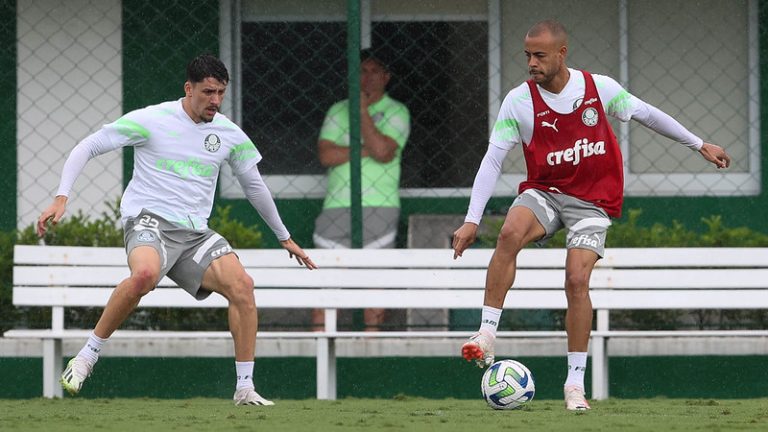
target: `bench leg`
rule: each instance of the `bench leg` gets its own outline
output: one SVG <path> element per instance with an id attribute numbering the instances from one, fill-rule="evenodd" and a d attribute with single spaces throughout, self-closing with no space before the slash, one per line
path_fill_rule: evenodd
<path id="1" fill-rule="evenodd" d="M 317 398 L 321 400 L 336 400 L 337 396 L 336 386 L 337 382 L 336 371 L 336 363 L 335 338 L 319 337 L 317 341 Z M 328 308 L 324 310 L 325 318 L 325 333 L 335 333 L 337 329 L 337 310 L 332 308 Z"/>
<path id="2" fill-rule="evenodd" d="M 335 342 L 335 338 L 317 338 L 317 398 L 321 400 L 336 400 L 337 396 L 336 389 L 336 363 Z"/>
<path id="3" fill-rule="evenodd" d="M 62 388 L 59 384 L 59 379 L 62 369 L 62 339 L 43 339 L 43 397 L 48 398 L 61 398 L 63 395 Z"/>
<path id="4" fill-rule="evenodd" d="M 591 343 L 592 353 L 592 398 L 596 400 L 604 400 L 609 397 L 608 388 L 608 366 L 607 343 L 607 338 L 600 336 L 593 338 Z"/>

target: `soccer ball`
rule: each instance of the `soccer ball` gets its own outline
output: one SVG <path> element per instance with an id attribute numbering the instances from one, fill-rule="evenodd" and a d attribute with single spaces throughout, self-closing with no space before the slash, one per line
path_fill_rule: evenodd
<path id="1" fill-rule="evenodd" d="M 534 377 L 526 366 L 516 360 L 499 360 L 489 367 L 483 375 L 481 385 L 482 394 L 489 406 L 494 409 L 515 409 L 520 408 L 532 400 L 535 393 Z"/>

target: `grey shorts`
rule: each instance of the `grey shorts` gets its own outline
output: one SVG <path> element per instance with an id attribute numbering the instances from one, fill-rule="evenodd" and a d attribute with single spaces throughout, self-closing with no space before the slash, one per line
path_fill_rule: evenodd
<path id="1" fill-rule="evenodd" d="M 158 282 L 166 275 L 178 285 L 198 300 L 202 300 L 209 296 L 211 292 L 201 288 L 202 279 L 205 272 L 213 260 L 219 257 L 233 252 L 231 245 L 220 235 L 211 229 L 195 230 L 177 226 L 157 215 L 146 210 L 142 211 L 137 217 L 127 219 L 124 229 L 124 236 L 126 251 L 129 255 L 133 249 L 140 246 L 151 246 L 157 251 L 161 259 L 161 269 Z"/>
<path id="2" fill-rule="evenodd" d="M 570 249 L 575 248 L 593 250 L 600 258 L 604 256 L 606 234 L 611 222 L 609 217 L 603 209 L 591 203 L 564 194 L 552 193 L 534 189 L 529 189 L 518 195 L 511 207 L 521 206 L 531 210 L 545 230 L 546 234 L 535 243 L 542 245 L 548 241 L 557 231 L 564 228 L 568 230 L 566 237 L 566 247 Z"/>
<path id="3" fill-rule="evenodd" d="M 372 249 L 383 248 L 393 248 L 395 244 L 400 212 L 400 208 L 378 207 L 363 207 L 363 247 Z M 315 221 L 315 228 L 313 239 L 316 248 L 330 249 L 351 248 L 351 212 L 349 208 L 333 208 L 331 209 L 324 209 Z"/>

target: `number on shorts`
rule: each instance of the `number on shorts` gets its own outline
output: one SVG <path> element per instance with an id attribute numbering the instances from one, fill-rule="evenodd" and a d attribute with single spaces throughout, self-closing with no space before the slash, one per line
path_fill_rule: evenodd
<path id="1" fill-rule="evenodd" d="M 143 215 L 140 220 L 138 224 L 146 226 L 153 228 L 158 228 L 159 224 L 158 220 L 154 218 L 149 215 Z"/>

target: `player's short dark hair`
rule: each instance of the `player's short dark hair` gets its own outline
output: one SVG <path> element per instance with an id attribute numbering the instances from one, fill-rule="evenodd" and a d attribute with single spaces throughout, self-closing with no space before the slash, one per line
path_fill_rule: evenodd
<path id="1" fill-rule="evenodd" d="M 389 61 L 388 63 L 386 56 L 382 52 L 373 50 L 372 48 L 367 48 L 360 51 L 360 59 L 361 63 L 370 60 L 376 62 L 380 66 L 387 72 L 390 72 Z"/>
<path id="2" fill-rule="evenodd" d="M 197 83 L 201 82 L 207 78 L 213 78 L 225 84 L 229 82 L 229 77 L 227 69 L 221 60 L 210 54 L 201 54 L 191 60 L 187 66 L 186 71 L 187 80 L 192 83 Z"/>
<path id="3" fill-rule="evenodd" d="M 539 35 L 544 32 L 549 32 L 553 36 L 557 38 L 561 39 L 567 42 L 567 31 L 564 25 L 558 21 L 553 19 L 549 19 L 538 22 L 531 27 L 527 33 L 526 36 L 534 37 Z"/>

